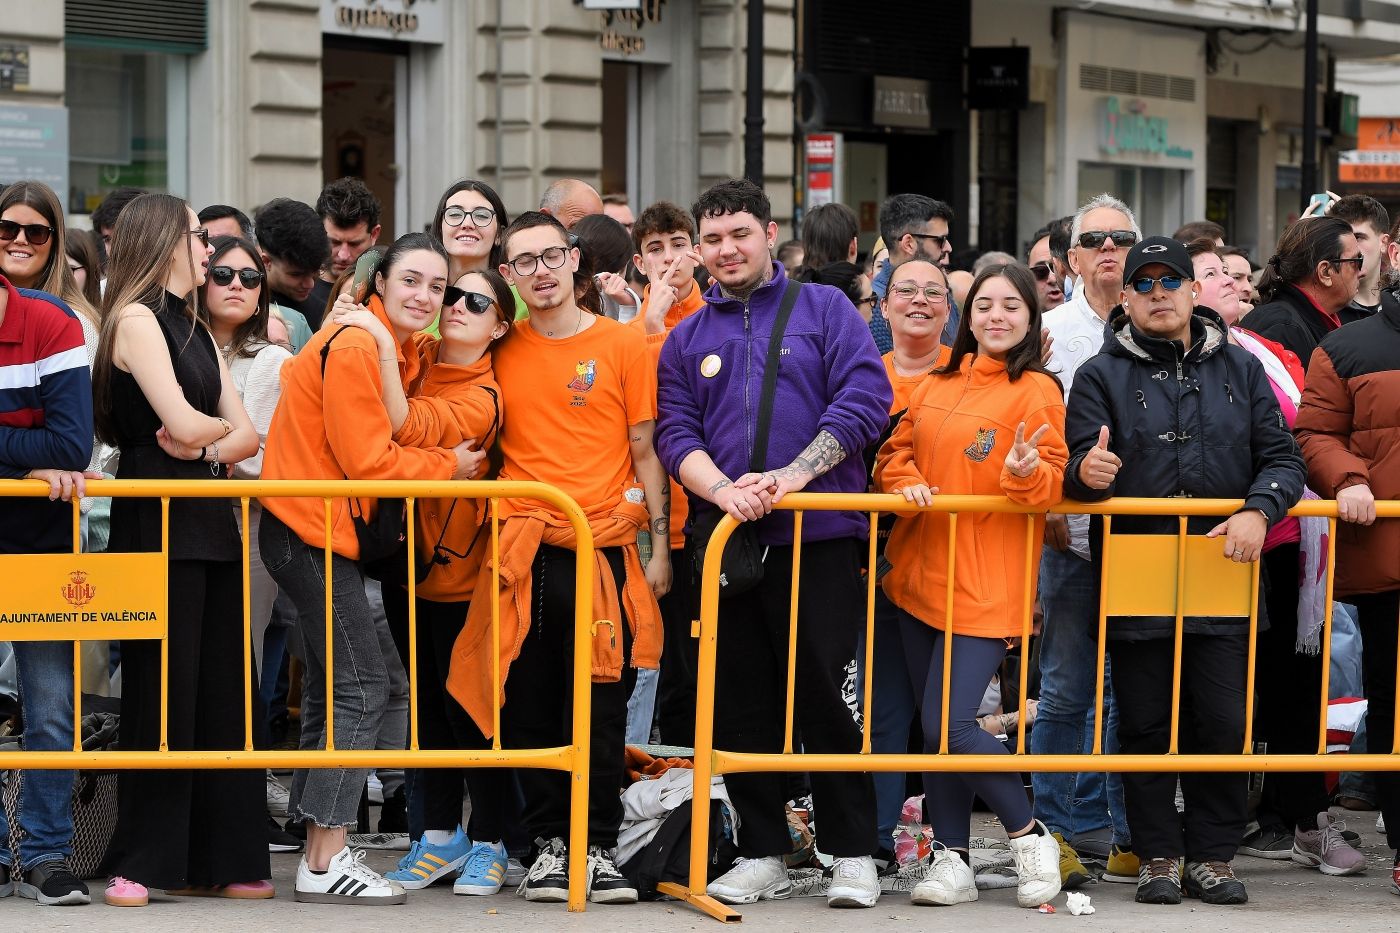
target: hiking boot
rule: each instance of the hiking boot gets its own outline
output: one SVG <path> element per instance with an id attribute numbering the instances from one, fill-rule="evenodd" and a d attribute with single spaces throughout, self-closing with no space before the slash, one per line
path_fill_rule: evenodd
<path id="1" fill-rule="evenodd" d="M 1316 868 L 1326 875 L 1339 876 L 1363 873 L 1366 869 L 1366 859 L 1364 855 L 1347 844 L 1341 832 L 1345 824 L 1334 818 L 1327 812 L 1318 813 L 1317 822 L 1318 829 L 1309 831 L 1297 830 L 1291 854 L 1292 861 L 1303 866 Z"/>
<path id="2" fill-rule="evenodd" d="M 1264 859 L 1279 860 L 1291 858 L 1294 840 L 1294 834 L 1281 826 L 1272 825 L 1266 826 L 1261 825 L 1251 832 L 1247 833 L 1237 851 L 1241 854 Z"/>
<path id="3" fill-rule="evenodd" d="M 1174 858 L 1154 858 L 1141 863 L 1137 883 L 1135 901 L 1139 903 L 1168 905 L 1181 904 L 1182 888 L 1179 861 Z"/>
<path id="4" fill-rule="evenodd" d="M 1075 848 L 1065 840 L 1061 833 L 1056 832 L 1050 837 L 1056 842 L 1058 850 L 1058 867 L 1060 878 L 1060 887 L 1064 890 L 1074 890 L 1093 880 L 1092 876 L 1081 860 Z"/>
<path id="5" fill-rule="evenodd" d="M 1215 905 L 1234 905 L 1247 903 L 1248 897 L 1244 884 L 1234 874 L 1230 864 L 1222 861 L 1187 862 L 1182 884 L 1184 895 L 1199 898 L 1203 903 Z"/>
<path id="6" fill-rule="evenodd" d="M 517 892 L 528 901 L 548 903 L 563 903 L 568 901 L 568 850 L 561 838 L 555 837 L 549 840 L 537 839 L 537 844 L 540 848 L 538 855 Z"/>
<path id="7" fill-rule="evenodd" d="M 878 878 L 878 871 L 872 856 L 856 857 L 838 857 L 834 859 L 831 884 L 827 893 L 827 905 L 834 908 L 855 907 L 863 908 L 873 907 L 879 898 L 881 889 Z"/>
<path id="8" fill-rule="evenodd" d="M 706 893 L 723 903 L 737 905 L 751 904 L 764 899 L 781 899 L 790 896 L 792 889 L 787 871 L 780 857 L 749 858 L 739 857 L 728 872 L 708 884 Z"/>
<path id="9" fill-rule="evenodd" d="M 1050 834 L 1044 824 L 1036 821 L 1041 833 L 1032 833 L 1007 840 L 1017 872 L 1017 900 L 1021 907 L 1034 908 L 1051 901 L 1062 889 L 1060 862 L 1063 839 L 1058 839 Z"/>
<path id="10" fill-rule="evenodd" d="M 588 900 L 593 903 L 608 904 L 631 904 L 638 902 L 638 892 L 629 880 L 619 872 L 610 853 L 599 846 L 590 846 L 588 850 L 587 867 Z"/>
<path id="11" fill-rule="evenodd" d="M 86 885 L 70 871 L 66 862 L 62 860 L 53 860 L 40 863 L 28 870 L 17 884 L 17 892 L 22 897 L 36 900 L 39 904 L 57 906 L 90 904 L 89 890 Z"/>
<path id="12" fill-rule="evenodd" d="M 911 891 L 911 904 L 922 906 L 946 906 L 978 900 L 978 893 L 974 874 L 969 864 L 954 852 L 940 846 L 933 852 L 931 863 L 923 879 Z"/>
<path id="13" fill-rule="evenodd" d="M 1101 877 L 1101 881 L 1113 883 L 1138 883 L 1141 866 L 1139 857 L 1129 849 L 1114 844 L 1111 848 L 1105 871 Z"/>

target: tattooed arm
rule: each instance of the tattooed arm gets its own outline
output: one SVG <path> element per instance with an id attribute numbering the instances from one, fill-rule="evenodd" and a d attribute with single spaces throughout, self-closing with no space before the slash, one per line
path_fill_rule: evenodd
<path id="1" fill-rule="evenodd" d="M 657 598 L 664 596 L 670 589 L 672 582 L 669 537 L 671 490 L 669 479 L 655 451 L 653 444 L 654 421 L 645 421 L 633 426 L 629 430 L 631 457 L 635 474 L 642 484 L 650 520 L 649 528 L 652 540 L 652 556 L 645 569 L 646 578 Z"/>
<path id="2" fill-rule="evenodd" d="M 811 480 L 828 472 L 844 460 L 848 454 L 829 431 L 822 430 L 812 442 L 787 466 L 762 473 L 746 474 L 737 481 L 737 485 L 745 488 L 754 487 L 766 488 L 772 493 L 772 501 L 775 505 L 788 493 L 801 491 Z"/>

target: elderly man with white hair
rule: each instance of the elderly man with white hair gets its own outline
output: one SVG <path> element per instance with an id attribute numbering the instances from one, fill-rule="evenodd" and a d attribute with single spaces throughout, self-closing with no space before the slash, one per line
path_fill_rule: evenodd
<path id="1" fill-rule="evenodd" d="M 546 189 L 541 199 L 539 210 L 558 219 L 566 229 L 572 229 L 575 224 L 585 216 L 604 213 L 603 199 L 589 183 L 573 178 L 564 178 L 551 183 Z"/>

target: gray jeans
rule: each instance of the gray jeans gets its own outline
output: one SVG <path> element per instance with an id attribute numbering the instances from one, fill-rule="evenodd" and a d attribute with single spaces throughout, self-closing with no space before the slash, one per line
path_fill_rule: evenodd
<path id="1" fill-rule="evenodd" d="M 357 563 L 335 554 L 332 559 L 332 598 L 334 651 L 333 716 L 335 747 L 346 750 L 375 749 L 389 695 L 389 679 L 380 645 L 375 616 L 366 595 L 364 581 Z M 313 706 L 324 708 L 326 677 L 325 559 L 323 547 L 307 545 L 271 512 L 264 513 L 259 531 L 260 552 L 268 572 L 297 607 L 305 656 L 303 702 L 315 698 Z M 293 814 L 324 827 L 354 827 L 367 769 L 327 768 L 295 771 L 290 802 Z M 324 725 L 310 733 L 304 720 L 301 747 L 325 747 Z"/>

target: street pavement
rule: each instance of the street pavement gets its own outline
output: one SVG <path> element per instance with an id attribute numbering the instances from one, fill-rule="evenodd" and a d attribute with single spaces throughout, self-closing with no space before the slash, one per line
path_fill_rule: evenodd
<path id="1" fill-rule="evenodd" d="M 1400 930 L 1400 898 L 1389 892 L 1390 852 L 1374 831 L 1375 813 L 1348 813 L 1349 827 L 1362 833 L 1369 864 L 1365 875 L 1334 879 L 1287 862 L 1238 857 L 1234 866 L 1249 887 L 1250 903 L 1236 907 L 1210 907 L 1188 899 L 1178 907 L 1146 906 L 1133 903 L 1133 885 L 1100 883 L 1085 888 L 1097 912 L 1091 916 L 1071 916 L 1060 894 L 1053 917 L 1016 907 L 1014 890 L 983 891 L 978 902 L 947 908 L 911 907 L 907 894 L 885 894 L 874 909 L 832 912 L 821 897 L 798 898 L 743 907 L 742 929 L 802 933 L 824 929 L 912 932 L 922 928 L 975 927 L 1005 931 L 1160 931 L 1284 933 L 1296 931 Z M 272 855 L 276 899 L 252 902 L 154 897 L 148 908 L 113 908 L 101 903 L 102 881 L 91 881 L 95 904 L 87 907 L 42 907 L 14 896 L 0 902 L 0 931 L 95 930 L 142 933 L 273 930 L 300 933 L 366 931 L 471 930 L 498 933 L 549 928 L 565 933 L 617 933 L 621 930 L 672 931 L 715 931 L 719 923 L 675 901 L 621 907 L 591 906 L 585 914 L 569 914 L 562 905 L 531 905 L 507 890 L 491 898 L 453 896 L 450 884 L 410 894 L 406 906 L 355 908 L 297 903 L 291 898 L 298 854 Z M 390 870 L 400 853 L 368 852 L 367 863 L 379 871 Z M 988 814 L 974 814 L 973 834 L 996 835 L 995 823 Z"/>

